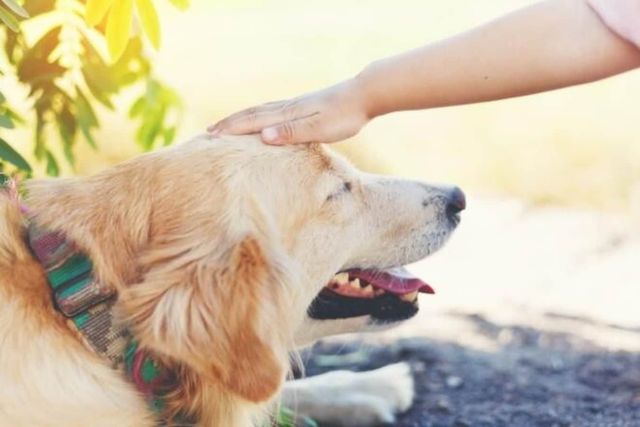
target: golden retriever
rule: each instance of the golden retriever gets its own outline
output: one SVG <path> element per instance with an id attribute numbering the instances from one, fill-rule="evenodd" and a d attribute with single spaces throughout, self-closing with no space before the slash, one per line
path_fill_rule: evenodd
<path id="1" fill-rule="evenodd" d="M 26 183 L 26 215 L 14 195 L 5 189 L 0 201 L 0 426 L 153 426 L 159 421 L 176 424 L 179 414 L 202 426 L 262 426 L 285 380 L 289 365 L 289 352 L 322 336 L 388 324 L 411 317 L 417 310 L 416 292 L 429 290 L 428 286 L 398 270 L 385 270 L 419 260 L 440 248 L 457 224 L 465 200 L 460 190 L 365 174 L 320 145 L 267 147 L 253 136 L 213 138 L 203 136 L 181 145 L 144 155 L 89 178 L 37 180 Z M 63 234 L 92 261 L 95 280 L 118 295 L 112 314 L 156 361 L 172 373 L 174 387 L 166 393 L 164 406 L 154 413 L 134 384 L 91 349 L 52 301 L 48 278 L 26 242 L 27 222 Z"/>

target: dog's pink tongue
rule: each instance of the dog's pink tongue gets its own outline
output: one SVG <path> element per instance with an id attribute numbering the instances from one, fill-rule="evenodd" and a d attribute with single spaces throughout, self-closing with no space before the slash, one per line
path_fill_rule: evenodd
<path id="1" fill-rule="evenodd" d="M 413 275 L 404 267 L 382 270 L 368 270 L 358 269 L 348 270 L 350 278 L 359 278 L 389 292 L 400 295 L 418 291 L 422 293 L 435 294 L 434 290 L 430 285 Z"/>

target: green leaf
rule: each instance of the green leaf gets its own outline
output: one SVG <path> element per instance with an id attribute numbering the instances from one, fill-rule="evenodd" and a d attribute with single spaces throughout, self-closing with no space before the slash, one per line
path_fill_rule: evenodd
<path id="1" fill-rule="evenodd" d="M 80 129 L 88 143 L 92 148 L 97 149 L 97 145 L 91 132 L 92 128 L 97 128 L 99 124 L 97 117 L 90 103 L 82 91 L 78 87 L 77 92 L 77 96 L 75 101 L 75 105 L 77 110 L 77 119 Z"/>
<path id="2" fill-rule="evenodd" d="M 135 118 L 143 114 L 144 109 L 146 108 L 145 101 L 145 96 L 143 95 L 134 102 L 131 107 L 128 114 L 130 119 L 131 118 Z"/>
<path id="3" fill-rule="evenodd" d="M 132 22 L 133 4 L 133 0 L 118 0 L 113 5 L 109 13 L 106 30 L 106 36 L 108 49 L 112 60 L 117 61 L 123 53 L 128 43 Z"/>
<path id="4" fill-rule="evenodd" d="M 6 97 L 4 96 L 2 92 L 0 92 L 0 103 L 4 103 L 6 101 Z"/>
<path id="5" fill-rule="evenodd" d="M 177 129 L 176 126 L 174 126 L 164 130 L 163 135 L 162 134 L 164 141 L 164 145 L 167 146 L 169 145 L 174 141 Z"/>
<path id="6" fill-rule="evenodd" d="M 4 8 L 0 6 L 0 20 L 10 29 L 15 32 L 19 32 L 19 23 L 17 19 L 7 10 Z"/>
<path id="7" fill-rule="evenodd" d="M 59 176 L 60 172 L 58 164 L 55 158 L 51 152 L 50 151 L 46 151 L 46 171 L 47 175 L 52 176 Z"/>
<path id="8" fill-rule="evenodd" d="M 44 134 L 45 122 L 43 116 L 43 112 L 36 107 L 36 127 L 34 132 L 35 146 L 34 150 L 34 154 L 37 160 L 42 161 L 46 154 L 44 146 L 45 145 L 44 138 Z"/>
<path id="9" fill-rule="evenodd" d="M 73 168 L 74 168 L 75 164 L 75 157 L 73 151 L 73 142 L 68 143 L 67 141 L 64 141 L 63 146 L 63 152 L 66 160 L 69 165 Z"/>
<path id="10" fill-rule="evenodd" d="M 129 118 L 139 118 L 141 123 L 136 134 L 136 140 L 141 147 L 145 150 L 151 150 L 157 142 L 161 142 L 164 146 L 172 143 L 175 137 L 177 130 L 177 124 L 180 120 L 183 106 L 181 101 L 177 94 L 170 88 L 151 78 L 147 83 L 146 92 L 134 102 L 129 111 Z M 167 117 L 175 118 L 171 123 L 167 123 Z"/>
<path id="11" fill-rule="evenodd" d="M 17 15 L 23 18 L 29 18 L 29 13 L 19 4 L 14 0 L 2 0 L 2 4 L 3 3 L 12 11 Z"/>
<path id="12" fill-rule="evenodd" d="M 87 38 L 83 38 L 82 43 L 85 53 L 82 59 L 82 72 L 86 83 L 92 95 L 100 102 L 108 108 L 113 110 L 113 105 L 110 98 L 128 85 L 138 82 L 150 73 L 150 65 L 142 49 L 142 43 L 139 37 L 134 37 L 128 43 L 124 53 L 114 64 L 109 66 Z"/>
<path id="13" fill-rule="evenodd" d="M 0 138 L 0 158 L 14 165 L 20 169 L 29 172 L 32 170 L 31 167 L 25 159 L 4 140 L 5 139 Z"/>
<path id="14" fill-rule="evenodd" d="M 95 26 L 101 22 L 109 9 L 111 7 L 114 0 L 87 0 L 85 11 L 85 19 L 87 23 L 91 26 Z"/>
<path id="15" fill-rule="evenodd" d="M 152 147 L 161 129 L 163 118 L 164 120 L 164 111 L 153 111 L 145 117 L 144 117 L 142 125 L 138 131 L 137 135 L 137 139 L 141 146 L 145 151 L 149 151 Z"/>
<path id="16" fill-rule="evenodd" d="M 75 163 L 75 159 L 72 151 L 77 129 L 77 125 L 76 118 L 71 111 L 69 104 L 65 104 L 63 108 L 57 117 L 57 123 L 59 131 L 63 144 L 63 152 L 68 163 L 73 166 Z"/>
<path id="17" fill-rule="evenodd" d="M 85 37 L 81 42 L 85 52 L 82 63 L 82 73 L 89 89 L 95 98 L 112 111 L 114 107 L 110 100 L 111 95 L 117 92 L 118 86 L 113 77 L 110 67 L 106 64 L 104 60 L 91 43 Z"/>
<path id="18" fill-rule="evenodd" d="M 174 6 L 183 11 L 189 8 L 190 4 L 190 0 L 170 0 L 170 1 Z"/>
<path id="19" fill-rule="evenodd" d="M 140 37 L 133 37 L 129 42 L 125 51 L 121 57 L 111 68 L 111 73 L 114 80 L 120 87 L 132 84 L 137 82 L 141 79 L 149 76 L 151 67 L 148 59 L 143 51 L 143 44 Z"/>
<path id="20" fill-rule="evenodd" d="M 4 115 L 0 115 L 0 127 L 11 129 L 14 128 L 14 124 L 9 115 L 7 114 L 2 114 Z"/>
<path id="21" fill-rule="evenodd" d="M 24 48 L 24 38 L 22 33 L 18 33 L 10 31 L 6 31 L 5 34 L 4 51 L 7 58 L 11 63 L 15 64 L 21 59 Z"/>
<path id="22" fill-rule="evenodd" d="M 18 114 L 14 111 L 8 108 L 7 107 L 6 113 L 11 120 L 15 123 L 21 124 L 25 124 L 25 119 Z"/>
<path id="23" fill-rule="evenodd" d="M 155 49 L 159 49 L 161 35 L 160 30 L 160 26 L 156 10 L 151 0 L 136 0 L 136 5 L 142 26 L 146 35 Z"/>

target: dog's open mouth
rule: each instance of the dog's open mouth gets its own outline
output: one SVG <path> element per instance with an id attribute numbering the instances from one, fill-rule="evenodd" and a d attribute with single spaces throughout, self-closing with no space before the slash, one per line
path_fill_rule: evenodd
<path id="1" fill-rule="evenodd" d="M 415 302 L 418 292 L 433 294 L 434 292 L 430 286 L 418 278 L 413 276 L 404 268 L 396 268 L 387 270 L 363 270 L 357 269 L 349 270 L 336 274 L 327 286 L 332 291 L 340 295 L 357 298 L 374 298 L 389 293 L 397 296 L 404 301 Z"/>
<path id="2" fill-rule="evenodd" d="M 368 315 L 375 321 L 384 322 L 393 322 L 408 319 L 418 312 L 418 293 L 434 294 L 434 290 L 430 286 L 407 271 L 404 267 L 385 270 L 371 270 L 353 269 L 340 272 L 333 277 L 312 303 L 309 309 L 309 316 L 316 319 L 340 319 Z"/>

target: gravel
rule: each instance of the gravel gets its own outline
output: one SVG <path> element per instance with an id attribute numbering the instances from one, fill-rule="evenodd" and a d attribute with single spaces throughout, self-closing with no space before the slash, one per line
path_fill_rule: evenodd
<path id="1" fill-rule="evenodd" d="M 459 342 L 437 341 L 422 337 L 404 338 L 389 344 L 371 344 L 370 335 L 357 336 L 352 342 L 321 342 L 302 355 L 309 376 L 335 369 L 369 370 L 400 361 L 408 361 L 413 369 L 416 386 L 416 401 L 412 408 L 398 419 L 396 426 L 417 427 L 591 427 L 640 427 L 640 353 L 625 351 L 610 351 L 577 339 L 569 333 L 546 332 L 529 326 L 507 326 L 495 324 L 478 315 L 466 315 L 466 319 L 474 324 L 477 331 L 496 344 L 496 351 L 481 351 Z"/>

